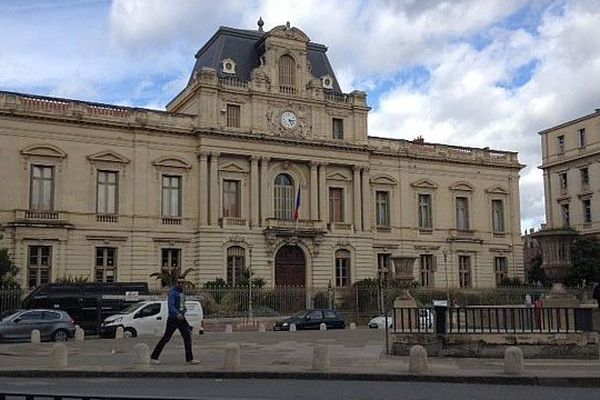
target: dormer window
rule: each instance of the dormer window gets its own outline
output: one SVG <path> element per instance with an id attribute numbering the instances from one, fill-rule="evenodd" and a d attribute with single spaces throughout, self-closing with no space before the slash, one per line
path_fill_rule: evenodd
<path id="1" fill-rule="evenodd" d="M 296 65 L 295 60 L 291 56 L 286 54 L 279 58 L 279 78 L 280 92 L 287 94 L 296 94 Z"/>
<path id="2" fill-rule="evenodd" d="M 235 73 L 236 64 L 234 60 L 230 58 L 225 59 L 221 61 L 222 68 L 222 72 L 228 74 L 235 74 L 236 72 Z"/>
<path id="3" fill-rule="evenodd" d="M 321 77 L 321 81 L 324 89 L 333 89 L 333 81 L 332 77 L 328 75 L 323 75 L 325 76 Z"/>

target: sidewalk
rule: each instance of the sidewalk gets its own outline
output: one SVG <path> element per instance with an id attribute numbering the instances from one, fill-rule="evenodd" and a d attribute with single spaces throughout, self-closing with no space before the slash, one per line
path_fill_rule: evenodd
<path id="1" fill-rule="evenodd" d="M 372 380 L 395 380 L 525 384 L 534 385 L 589 386 L 600 387 L 600 360 L 525 360 L 525 375 L 516 377 L 503 374 L 503 359 L 466 359 L 429 357 L 429 373 L 420 376 L 408 374 L 408 357 L 386 356 L 384 349 L 385 333 L 380 330 L 357 329 L 353 330 L 281 332 L 237 332 L 231 333 L 211 332 L 193 337 L 194 356 L 200 361 L 200 365 L 191 366 L 184 363 L 182 339 L 176 334 L 161 355 L 161 365 L 151 365 L 144 369 L 134 368 L 132 364 L 132 349 L 136 343 L 145 343 L 152 349 L 158 341 L 158 337 L 143 337 L 118 340 L 110 339 L 87 339 L 83 342 L 68 341 L 67 345 L 69 353 L 68 368 L 58 371 L 52 370 L 49 366 L 52 343 L 34 345 L 26 343 L 12 344 L 0 344 L 0 376 L 25 377 L 45 376 L 80 377 L 199 377 L 210 378 L 219 377 L 258 378 Z M 332 368 L 326 373 L 312 372 L 313 347 L 318 344 L 328 346 Z M 225 351 L 225 346 L 229 343 L 237 343 L 241 346 L 242 367 L 238 372 L 223 370 Z"/>

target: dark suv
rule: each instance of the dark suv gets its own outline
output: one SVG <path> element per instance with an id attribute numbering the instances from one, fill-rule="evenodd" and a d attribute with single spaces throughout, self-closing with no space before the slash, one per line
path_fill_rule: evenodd
<path id="1" fill-rule="evenodd" d="M 148 284 L 144 282 L 124 282 L 122 283 L 93 283 L 71 284 L 46 284 L 35 289 L 22 301 L 22 308 L 27 309 L 41 308 L 66 311 L 82 329 L 89 333 L 96 333 L 105 317 L 116 313 L 133 303 L 138 301 L 134 296 L 126 297 L 127 294 L 149 295 Z"/>

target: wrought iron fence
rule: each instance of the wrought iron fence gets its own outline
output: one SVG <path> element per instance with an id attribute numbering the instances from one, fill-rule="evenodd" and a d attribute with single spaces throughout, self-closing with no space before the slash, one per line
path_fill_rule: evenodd
<path id="1" fill-rule="evenodd" d="M 0 288 L 0 313 L 13 309 L 20 307 L 21 301 L 21 297 L 22 293 L 20 289 L 6 289 Z"/>

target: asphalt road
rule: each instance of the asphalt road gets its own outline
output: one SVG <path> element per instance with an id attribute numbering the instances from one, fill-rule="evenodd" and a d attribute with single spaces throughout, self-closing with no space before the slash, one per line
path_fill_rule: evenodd
<path id="1" fill-rule="evenodd" d="M 418 400 L 464 399 L 475 400 L 570 400 L 600 400 L 600 390 L 596 388 L 576 388 L 525 386 L 431 383 L 356 381 L 288 380 L 168 379 L 66 379 L 60 378 L 42 379 L 0 378 L 0 392 L 27 392 L 41 394 L 124 396 L 146 396 L 214 400 L 264 400 L 287 399 L 317 400 L 326 399 L 361 400 L 374 399 L 385 400 L 389 399 Z"/>

